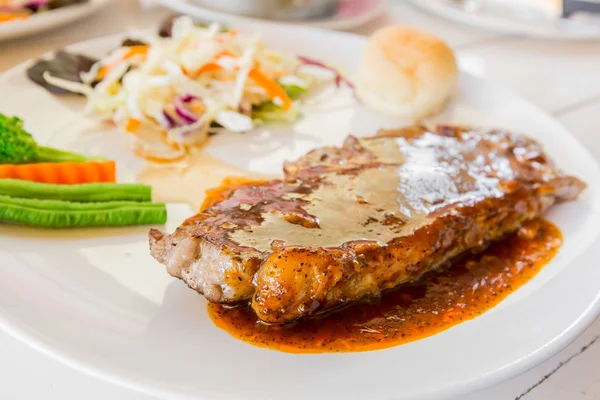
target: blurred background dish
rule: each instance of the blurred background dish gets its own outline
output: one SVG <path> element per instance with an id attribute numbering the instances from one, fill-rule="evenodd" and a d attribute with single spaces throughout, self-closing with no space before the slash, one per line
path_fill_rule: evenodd
<path id="1" fill-rule="evenodd" d="M 83 3 L 71 5 L 35 14 L 25 19 L 14 20 L 0 24 L 0 41 L 5 40 L 23 37 L 65 25 L 71 22 L 89 15 L 99 10 L 114 0 L 90 0 Z"/>
<path id="2" fill-rule="evenodd" d="M 344 30 L 354 28 L 370 21 L 379 16 L 385 10 L 385 0 L 145 0 L 148 2 L 156 4 L 180 13 L 186 14 L 198 19 L 213 20 L 223 23 L 234 23 L 238 21 L 258 21 L 285 22 L 299 25 L 323 28 Z"/>
<path id="3" fill-rule="evenodd" d="M 326 17 L 335 13 L 339 1 L 335 0 L 196 0 L 197 3 L 224 12 L 243 15 L 251 17 L 281 20 L 293 20 L 298 21 Z"/>
<path id="4" fill-rule="evenodd" d="M 504 34 L 511 34 L 550 40 L 595 40 L 600 39 L 600 15 L 582 11 L 571 13 L 568 18 L 562 18 L 564 6 L 575 6 L 582 1 L 578 0 L 549 0 L 407 0 L 412 4 L 424 10 L 447 19 L 481 29 Z"/>

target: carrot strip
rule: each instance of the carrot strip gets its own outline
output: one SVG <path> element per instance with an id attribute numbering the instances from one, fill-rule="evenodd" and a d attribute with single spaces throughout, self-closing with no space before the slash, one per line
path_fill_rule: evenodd
<path id="1" fill-rule="evenodd" d="M 98 70 L 98 72 L 96 78 L 97 80 L 101 80 L 105 78 L 106 74 L 107 75 L 111 68 L 107 65 L 103 66 Z"/>
<path id="2" fill-rule="evenodd" d="M 222 68 L 220 65 L 211 62 L 211 63 L 206 64 L 203 66 L 198 70 L 196 72 L 193 76 L 197 76 L 203 73 L 210 72 L 214 72 L 222 70 Z"/>
<path id="3" fill-rule="evenodd" d="M 278 98 L 282 103 L 282 109 L 285 111 L 289 110 L 292 104 L 292 101 L 283 88 L 275 81 L 254 67 L 249 74 L 249 78 L 253 80 L 256 84 L 260 86 L 264 89 L 271 100 Z"/>
<path id="4" fill-rule="evenodd" d="M 211 62 L 206 64 L 199 69 L 193 74 L 187 74 L 193 77 L 197 77 L 201 74 L 207 72 L 214 72 L 219 71 L 223 69 L 220 65 L 214 62 Z M 228 50 L 224 50 L 215 55 L 215 59 L 219 59 L 224 56 L 232 57 L 237 59 L 237 55 Z"/>
<path id="5" fill-rule="evenodd" d="M 17 165 L 9 164 L 0 165 L 0 179 L 11 178 L 36 182 L 60 184 L 73 184 L 103 182 L 115 182 L 116 178 L 116 170 L 114 161 L 89 161 L 87 162 L 42 163 Z"/>
<path id="6" fill-rule="evenodd" d="M 150 46 L 144 45 L 138 45 L 134 46 L 130 46 L 127 51 L 123 57 L 124 60 L 128 59 L 136 55 L 141 55 L 146 56 L 150 48 Z"/>
<path id="7" fill-rule="evenodd" d="M 130 46 L 127 51 L 121 58 L 121 60 L 114 63 L 105 65 L 100 68 L 96 76 L 96 80 L 101 80 L 105 78 L 107 74 L 111 71 L 118 62 L 125 60 L 137 55 L 147 56 L 150 46 L 144 45 L 139 45 L 135 46 Z"/>
<path id="8" fill-rule="evenodd" d="M 30 17 L 30 13 L 0 13 L 0 23 L 13 21 L 15 20 L 19 20 L 26 19 Z"/>
<path id="9" fill-rule="evenodd" d="M 135 133 L 139 128 L 142 122 L 134 118 L 129 118 L 127 121 L 125 128 L 126 132 L 131 133 Z"/>

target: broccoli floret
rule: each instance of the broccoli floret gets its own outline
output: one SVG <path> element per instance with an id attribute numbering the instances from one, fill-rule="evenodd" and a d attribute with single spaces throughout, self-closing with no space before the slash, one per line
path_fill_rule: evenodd
<path id="1" fill-rule="evenodd" d="M 24 130 L 22 120 L 16 117 L 10 117 L 0 114 L 0 164 L 18 164 L 48 162 L 66 162 L 70 161 L 77 162 L 87 161 L 93 158 L 78 154 L 67 152 L 52 148 L 38 145 L 32 136 Z"/>

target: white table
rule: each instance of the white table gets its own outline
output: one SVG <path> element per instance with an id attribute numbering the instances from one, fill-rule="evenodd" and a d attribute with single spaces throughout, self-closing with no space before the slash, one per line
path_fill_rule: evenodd
<path id="1" fill-rule="evenodd" d="M 592 140 L 600 131 L 600 43 L 570 43 L 542 42 L 505 36 L 487 34 L 427 15 L 399 1 L 393 1 L 385 16 L 357 30 L 358 33 L 367 34 L 385 24 L 395 22 L 418 26 L 442 36 L 477 70 L 471 71 L 484 75 L 513 89 L 553 114 L 578 137 L 600 160 L 600 140 Z M 91 400 L 149 400 L 151 397 L 100 381 L 69 368 L 38 353 L 0 331 L 0 399 L 12 400 L 31 399 L 60 400 L 82 399 Z M 481 392 L 464 397 L 460 400 L 584 400 L 600 399 L 600 319 L 575 342 L 547 362 L 522 375 Z M 37 37 L 0 44 L 0 72 L 49 50 L 74 42 L 134 28 L 154 27 L 168 12 L 160 9 L 142 10 L 136 0 L 119 0 L 101 13 L 62 29 L 42 34 Z"/>

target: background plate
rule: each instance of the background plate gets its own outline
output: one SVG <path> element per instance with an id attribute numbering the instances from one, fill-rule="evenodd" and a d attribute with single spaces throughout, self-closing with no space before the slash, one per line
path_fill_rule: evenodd
<path id="1" fill-rule="evenodd" d="M 549 3 L 519 0 L 482 0 L 487 6 L 478 11 L 472 12 L 463 9 L 458 3 L 451 0 L 408 0 L 414 5 L 431 13 L 453 21 L 496 33 L 518 35 L 547 40 L 595 40 L 600 39 L 600 15 L 584 14 L 577 14 L 568 19 L 557 18 L 556 10 L 545 6 L 553 3 Z"/>
<path id="2" fill-rule="evenodd" d="M 26 36 L 58 27 L 89 15 L 112 2 L 114 0 L 90 0 L 87 3 L 69 6 L 54 10 L 37 14 L 27 19 L 9 22 L 0 24 L 0 41 Z"/>
<path id="3" fill-rule="evenodd" d="M 549 153 L 562 167 L 590 184 L 580 200 L 555 207 L 548 217 L 562 228 L 566 242 L 557 256 L 539 275 L 486 314 L 429 338 L 383 351 L 340 354 L 294 355 L 254 347 L 236 340 L 214 326 L 207 316 L 205 299 L 166 273 L 149 255 L 145 228 L 56 231 L 44 231 L 11 226 L 0 226 L 0 326 L 45 353 L 98 377 L 153 394 L 203 399 L 288 400 L 323 399 L 358 400 L 445 399 L 509 378 L 546 359 L 570 342 L 599 314 L 600 246 L 596 245 L 600 231 L 600 169 L 590 154 L 558 123 L 535 106 L 493 84 L 464 73 L 461 77 L 461 94 L 437 121 L 490 125 L 525 132 L 544 143 Z M 319 105 L 306 109 L 306 117 L 286 129 L 267 127 L 250 135 L 219 135 L 209 145 L 206 151 L 238 166 L 260 172 L 278 172 L 284 159 L 295 157 L 318 145 L 340 143 L 346 134 L 367 135 L 382 127 L 398 127 L 403 122 L 376 115 L 358 105 L 349 89 L 333 90 L 322 95 Z M 96 122 L 81 116 L 81 99 L 60 100 L 25 79 L 24 66 L 19 66 L 0 77 L 0 92 L 12 95 L 0 97 L 0 112 L 19 115 L 40 142 L 117 158 L 122 180 L 131 180 L 141 163 L 124 147 L 122 133 L 102 129 Z M 342 67 L 351 77 L 366 38 L 339 32 L 239 23 L 237 29 L 262 33 L 268 45 L 323 60 Z M 72 49 L 99 56 L 120 41 L 114 36 L 76 45 Z M 192 212 L 187 206 L 173 204 L 169 206 L 170 220 L 164 230 L 171 231 Z"/>
<path id="4" fill-rule="evenodd" d="M 279 23 L 299 25 L 310 27 L 345 30 L 357 27 L 372 20 L 381 14 L 385 8 L 385 0 L 344 0 L 344 7 L 340 7 L 336 13 L 325 17 L 300 22 L 298 21 L 279 21 Z M 202 20 L 212 20 L 223 23 L 253 22 L 258 23 L 277 23 L 278 21 L 262 19 L 254 18 L 226 13 L 204 6 L 193 0 L 145 0 L 149 2 L 155 3 L 179 13 L 186 14 Z"/>

